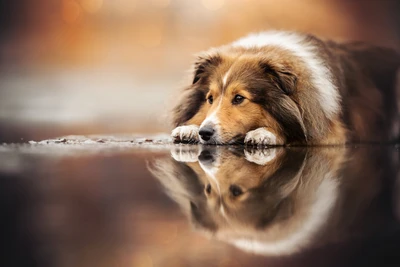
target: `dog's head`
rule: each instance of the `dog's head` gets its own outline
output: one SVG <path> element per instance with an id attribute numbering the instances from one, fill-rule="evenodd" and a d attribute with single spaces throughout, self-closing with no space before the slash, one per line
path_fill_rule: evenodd
<path id="1" fill-rule="evenodd" d="M 205 96 L 197 115 L 201 120 L 199 133 L 202 143 L 235 143 L 243 140 L 246 133 L 257 128 L 268 126 L 274 134 L 280 137 L 284 137 L 284 126 L 290 126 L 292 136 L 300 139 L 305 137 L 305 133 L 300 116 L 300 112 L 294 101 L 290 98 L 293 94 L 296 86 L 297 78 L 290 68 L 269 60 L 260 58 L 252 55 L 232 57 L 220 54 L 211 59 L 206 59 L 197 65 L 194 81 L 195 86 L 206 87 Z"/>
<path id="2" fill-rule="evenodd" d="M 194 74 L 192 83 L 187 89 L 182 101 L 175 109 L 175 126 L 192 124 L 200 126 L 199 134 L 201 143 L 212 144 L 232 144 L 243 140 L 247 132 L 260 127 L 266 127 L 280 139 L 284 142 L 295 142 L 304 143 L 309 138 L 315 138 L 325 132 L 333 115 L 337 110 L 337 95 L 330 77 L 323 77 L 318 72 L 324 71 L 325 66 L 319 66 L 320 61 L 310 57 L 314 54 L 307 50 L 307 42 L 317 42 L 314 48 L 315 55 L 319 53 L 317 48 L 318 41 L 313 39 L 304 39 L 304 45 L 306 53 L 300 54 L 302 44 L 298 43 L 294 46 L 299 52 L 283 45 L 247 46 L 233 44 L 209 51 L 198 59 L 194 66 Z M 282 43 L 300 41 L 285 37 Z M 302 58 L 303 54 L 311 58 Z M 315 66 L 306 61 L 313 63 L 318 62 Z"/>

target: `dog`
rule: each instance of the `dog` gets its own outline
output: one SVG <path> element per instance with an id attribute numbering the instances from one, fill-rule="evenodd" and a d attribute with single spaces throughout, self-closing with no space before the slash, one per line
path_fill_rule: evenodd
<path id="1" fill-rule="evenodd" d="M 396 87 L 397 71 L 400 66 L 400 56 L 395 50 L 365 44 L 360 42 L 342 43 L 321 39 L 309 34 L 279 31 L 270 31 L 250 35 L 227 45 L 212 49 L 200 54 L 194 65 L 194 72 L 192 82 L 184 91 L 180 100 L 173 110 L 173 123 L 175 128 L 171 135 L 175 142 L 211 144 L 283 145 L 337 145 L 352 142 L 373 142 L 384 143 L 398 141 L 400 127 L 399 123 L 398 94 Z"/>

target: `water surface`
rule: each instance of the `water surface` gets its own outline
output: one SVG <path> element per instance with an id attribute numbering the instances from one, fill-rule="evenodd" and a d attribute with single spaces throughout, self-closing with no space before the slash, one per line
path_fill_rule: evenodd
<path id="1" fill-rule="evenodd" d="M 0 147 L 0 200 L 2 243 L 1 266 L 227 266 L 400 266 L 400 180 L 398 176 L 399 152 L 395 146 L 361 146 L 306 148 L 279 148 L 261 149 L 238 147 L 197 146 L 164 144 L 145 146 L 146 140 L 135 144 L 111 145 L 100 142 L 73 145 L 62 142 L 58 144 L 4 145 Z"/>

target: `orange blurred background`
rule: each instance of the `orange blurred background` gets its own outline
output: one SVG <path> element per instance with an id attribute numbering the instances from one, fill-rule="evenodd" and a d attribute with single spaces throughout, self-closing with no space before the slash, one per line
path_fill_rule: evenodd
<path id="1" fill-rule="evenodd" d="M 166 116 L 172 106 L 196 52 L 215 46 L 222 45 L 251 32 L 271 29 L 294 30 L 313 33 L 320 36 L 342 40 L 363 40 L 376 44 L 398 48 L 400 43 L 400 3 L 396 0 L 302 0 L 148 0 L 15 0 L 0 4 L 0 142 L 22 142 L 70 134 L 121 133 L 170 131 Z"/>

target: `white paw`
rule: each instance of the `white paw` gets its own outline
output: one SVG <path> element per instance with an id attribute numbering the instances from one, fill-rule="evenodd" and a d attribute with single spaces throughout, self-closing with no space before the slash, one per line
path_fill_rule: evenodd
<path id="1" fill-rule="evenodd" d="M 250 162 L 257 163 L 255 164 L 261 165 L 265 165 L 269 162 L 273 160 L 276 156 L 276 150 L 278 150 L 274 148 L 270 148 L 268 149 L 253 149 L 249 151 L 248 150 L 244 150 L 245 158 Z"/>
<path id="2" fill-rule="evenodd" d="M 199 132 L 199 127 L 195 125 L 190 125 L 188 126 L 180 126 L 174 129 L 171 134 L 175 142 L 187 142 L 196 143 L 199 141 L 199 137 L 198 130 Z"/>
<path id="3" fill-rule="evenodd" d="M 197 146 L 195 147 L 183 147 L 179 145 L 176 145 L 175 147 L 171 149 L 171 155 L 176 161 L 181 162 L 196 162 L 198 161 L 198 157 L 201 151 L 200 150 Z"/>
<path id="4" fill-rule="evenodd" d="M 261 145 L 259 146 L 268 145 L 276 145 L 277 143 L 277 139 L 275 135 L 269 131 L 264 128 L 258 128 L 258 129 L 251 131 L 249 131 L 246 135 L 244 142 L 249 145 Z"/>

